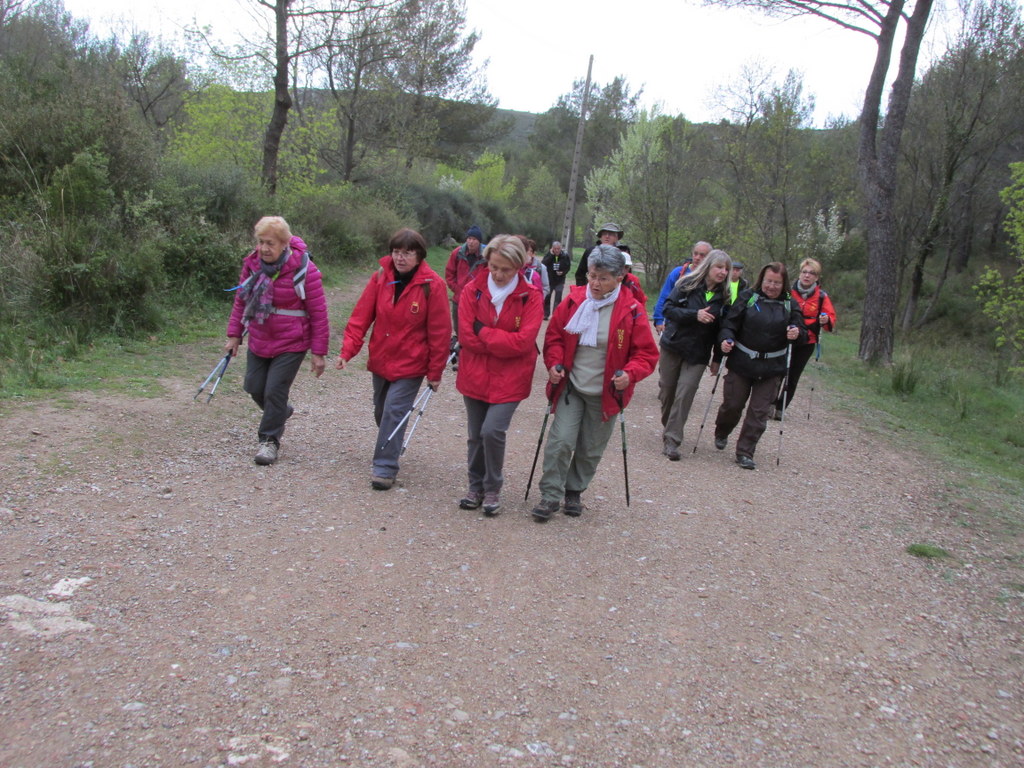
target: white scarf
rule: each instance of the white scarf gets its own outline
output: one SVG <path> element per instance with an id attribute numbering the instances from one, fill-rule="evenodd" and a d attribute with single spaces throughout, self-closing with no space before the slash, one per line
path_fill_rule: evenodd
<path id="1" fill-rule="evenodd" d="M 514 275 L 512 279 L 503 287 L 498 286 L 494 281 L 492 276 L 488 273 L 488 287 L 491 297 L 491 301 L 495 308 L 496 316 L 500 316 L 506 298 L 510 295 L 517 285 L 519 278 L 518 274 Z"/>
<path id="2" fill-rule="evenodd" d="M 580 335 L 579 345 L 584 346 L 596 347 L 599 321 L 599 310 L 604 307 L 615 302 L 619 296 L 622 283 L 619 283 L 613 291 L 600 300 L 592 298 L 588 287 L 586 300 L 579 306 L 571 319 L 564 328 L 568 332 Z"/>

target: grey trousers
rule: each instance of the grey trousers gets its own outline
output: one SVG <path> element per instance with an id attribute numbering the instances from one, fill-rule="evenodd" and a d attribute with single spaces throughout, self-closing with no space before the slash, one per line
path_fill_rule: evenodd
<path id="1" fill-rule="evenodd" d="M 725 375 L 723 389 L 723 401 L 717 414 L 715 426 L 715 438 L 726 438 L 739 422 L 745 404 L 747 406 L 740 433 L 736 445 L 736 455 L 753 457 L 757 444 L 767 425 L 769 411 L 780 390 L 782 377 L 777 376 L 762 380 L 754 380 L 737 374 L 730 370 Z"/>
<path id="2" fill-rule="evenodd" d="M 506 433 L 519 402 L 492 404 L 464 396 L 467 415 L 468 437 L 468 483 L 470 492 L 485 493 L 499 493 L 503 485 L 503 467 L 506 443 Z"/>
<path id="3" fill-rule="evenodd" d="M 372 474 L 377 477 L 390 478 L 396 477 L 399 469 L 399 459 L 406 430 L 415 418 L 415 413 L 401 427 L 389 442 L 388 437 L 413 405 L 424 377 L 418 377 L 391 382 L 373 373 L 372 378 L 374 405 L 374 417 L 379 429 L 372 464 Z"/>
<path id="4" fill-rule="evenodd" d="M 544 501 L 555 502 L 561 500 L 566 492 L 581 492 L 586 490 L 594 476 L 615 425 L 614 419 L 602 421 L 601 395 L 583 395 L 571 388 L 567 396 L 564 392 L 559 398 L 545 446 L 543 468 L 539 486 Z"/>
<path id="5" fill-rule="evenodd" d="M 247 352 L 247 368 L 244 380 L 243 388 L 264 412 L 258 430 L 258 437 L 261 442 L 272 441 L 279 444 L 285 428 L 285 422 L 288 417 L 288 399 L 291 386 L 306 355 L 306 352 L 284 353 L 272 358 L 258 357 L 251 350 Z"/>
<path id="6" fill-rule="evenodd" d="M 682 443 L 685 424 L 706 366 L 702 364 L 686 363 L 680 354 L 663 346 L 660 349 L 659 376 L 659 400 L 661 404 L 661 419 L 664 429 L 662 438 L 673 441 L 677 445 Z"/>

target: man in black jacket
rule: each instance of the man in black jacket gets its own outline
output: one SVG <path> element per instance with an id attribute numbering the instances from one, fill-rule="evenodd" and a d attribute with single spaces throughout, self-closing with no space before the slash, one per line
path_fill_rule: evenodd
<path id="1" fill-rule="evenodd" d="M 554 241 L 549 251 L 545 256 L 542 262 L 548 273 L 550 291 L 545 300 L 544 309 L 544 318 L 548 319 L 554 308 L 558 306 L 562 299 L 564 284 L 571 265 L 571 256 L 563 250 L 562 244 L 558 241 Z"/>
<path id="2" fill-rule="evenodd" d="M 603 244 L 616 246 L 623 236 L 625 232 L 615 222 L 606 222 L 599 230 L 597 234 L 598 243 L 594 247 Z M 585 251 L 575 272 L 575 279 L 576 285 L 586 285 L 587 281 L 588 263 L 587 264 L 588 257 L 593 248 Z"/>

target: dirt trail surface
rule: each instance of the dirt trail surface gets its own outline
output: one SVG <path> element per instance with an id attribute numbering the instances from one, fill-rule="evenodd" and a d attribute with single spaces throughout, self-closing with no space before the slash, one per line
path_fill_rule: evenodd
<path id="1" fill-rule="evenodd" d="M 534 523 L 523 496 L 544 411 L 540 365 L 534 394 L 518 410 L 509 433 L 503 515 L 490 519 L 455 506 L 465 487 L 465 410 L 449 373 L 416 431 L 393 491 L 371 491 L 369 461 L 374 439 L 369 375 L 359 363 L 315 381 L 304 366 L 292 394 L 297 411 L 288 426 L 279 463 L 266 469 L 253 464 L 257 410 L 241 389 L 242 365 L 233 366 L 211 405 L 191 401 L 196 386 L 219 354 L 215 340 L 203 348 L 179 349 L 181 374 L 158 399 L 83 393 L 7 411 L 0 467 L 0 766 L 598 766 L 1024 766 L 1022 600 L 1007 596 L 999 542 L 984 539 L 943 497 L 945 471 L 866 432 L 816 394 L 812 420 L 806 418 L 809 378 L 786 425 L 781 464 L 776 467 L 777 423 L 770 424 L 750 473 L 713 447 L 709 428 L 692 454 L 711 380 L 698 394 L 680 463 L 660 455 L 656 378 L 641 383 L 627 415 L 632 506 L 624 504 L 621 440 L 617 426 L 581 516 Z M 956 558 L 936 563 L 907 555 L 905 546 L 920 542 L 940 543 Z"/>

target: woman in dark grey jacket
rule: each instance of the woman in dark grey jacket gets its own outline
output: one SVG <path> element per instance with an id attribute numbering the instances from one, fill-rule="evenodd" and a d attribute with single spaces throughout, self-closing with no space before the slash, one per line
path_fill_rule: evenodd
<path id="1" fill-rule="evenodd" d="M 663 430 L 663 453 L 672 461 L 680 460 L 679 446 L 683 438 L 683 430 L 704 370 L 707 366 L 717 339 L 721 321 L 730 294 L 728 281 L 731 268 L 731 259 L 723 250 L 713 250 L 694 271 L 680 278 L 663 306 L 666 328 L 660 339 L 659 392 Z M 712 374 L 717 373 L 718 359 L 712 365 Z"/>
<path id="2" fill-rule="evenodd" d="M 787 288 L 789 281 L 785 264 L 773 262 L 763 267 L 753 288 L 740 293 L 723 321 L 719 336 L 722 352 L 728 355 L 728 372 L 724 381 L 723 402 L 718 412 L 715 427 L 715 445 L 720 451 L 726 447 L 728 436 L 739 422 L 745 405 L 749 402 L 736 446 L 736 460 L 743 469 L 755 469 L 753 455 L 758 441 L 765 429 L 771 406 L 778 394 L 787 369 L 790 344 L 795 341 L 805 342 L 806 334 L 799 305 L 791 299 Z"/>

